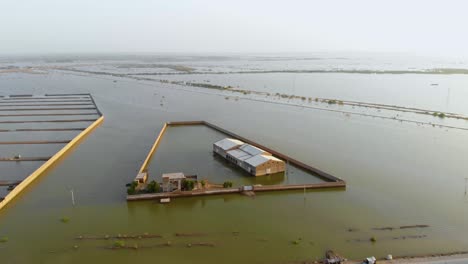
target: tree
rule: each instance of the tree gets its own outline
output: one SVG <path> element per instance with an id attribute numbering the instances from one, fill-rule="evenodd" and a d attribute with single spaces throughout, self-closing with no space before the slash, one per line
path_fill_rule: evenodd
<path id="1" fill-rule="evenodd" d="M 136 188 L 138 184 L 138 183 L 134 181 L 134 183 L 133 181 L 127 189 L 127 194 L 130 195 L 136 194 Z"/>
<path id="2" fill-rule="evenodd" d="M 157 182 L 153 180 L 154 181 L 152 181 L 147 185 L 146 190 L 149 193 L 155 193 L 160 192 L 160 186 L 158 182 L 157 184 Z"/>
<path id="3" fill-rule="evenodd" d="M 184 179 L 182 182 L 182 187 L 183 189 L 188 191 L 193 190 L 195 184 L 193 180 L 188 180 Z"/>

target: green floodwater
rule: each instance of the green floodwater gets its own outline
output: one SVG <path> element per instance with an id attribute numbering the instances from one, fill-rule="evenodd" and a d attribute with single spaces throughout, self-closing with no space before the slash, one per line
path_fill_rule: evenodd
<path id="1" fill-rule="evenodd" d="M 284 263 L 321 257 L 326 249 L 332 249 L 349 258 L 362 258 L 369 255 L 412 255 L 463 250 L 468 247 L 467 205 L 468 199 L 465 195 L 466 159 L 468 152 L 468 132 L 459 130 L 450 130 L 357 116 L 242 100 L 226 100 L 221 96 L 178 90 L 169 85 L 87 76 L 76 76 L 53 72 L 46 75 L 9 74 L 0 76 L 0 86 L 3 94 L 42 93 L 92 93 L 98 106 L 105 116 L 105 121 L 65 159 L 0 213 L 0 237 L 8 236 L 8 242 L 0 244 L 0 263 L 127 263 L 131 261 L 171 263 Z M 152 201 L 129 203 L 125 202 L 125 184 L 133 179 L 163 123 L 176 120 L 206 120 L 296 158 L 346 180 L 347 190 L 333 191 L 262 193 L 253 198 L 235 195 L 180 199 L 161 205 Z M 151 177 L 157 177 L 163 172 L 176 170 L 214 177 L 218 170 L 238 184 L 254 181 L 232 168 L 222 166 L 210 153 L 211 142 L 223 136 L 202 128 L 172 129 L 166 135 L 150 167 Z M 129 246 L 138 243 L 140 250 L 105 250 L 113 241 L 78 241 L 73 238 L 80 235 L 136 234 L 145 232 L 161 234 L 164 238 L 127 242 Z M 17 170 L 17 178 L 35 166 L 22 162 L 14 169 L 4 170 L 8 164 L 0 164 L 1 180 Z M 387 231 L 374 231 L 374 227 L 411 225 L 426 224 L 430 228 Z M 203 233 L 201 237 L 177 238 L 174 233 Z M 214 243 L 215 247 L 185 247 L 189 243 Z M 76 206 L 71 206 L 70 188 L 75 192 Z M 141 247 L 157 245 L 171 241 L 172 247 Z M 61 217 L 69 217 L 69 223 L 60 222 Z M 373 236 L 377 238 L 376 244 L 367 241 Z M 404 236 L 408 239 L 393 239 Z"/>

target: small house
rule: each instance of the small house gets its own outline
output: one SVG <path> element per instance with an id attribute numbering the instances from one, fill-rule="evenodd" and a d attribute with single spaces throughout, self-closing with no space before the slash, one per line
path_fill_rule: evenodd
<path id="1" fill-rule="evenodd" d="M 138 173 L 134 180 L 137 184 L 144 184 L 146 182 L 148 177 L 148 173 L 146 172 L 140 172 L 142 173 Z"/>
<path id="2" fill-rule="evenodd" d="M 163 192 L 171 192 L 176 190 L 181 191 L 182 189 L 182 181 L 186 179 L 186 176 L 182 173 L 180 172 L 176 172 L 178 173 L 166 173 L 162 175 L 162 182 Z"/>

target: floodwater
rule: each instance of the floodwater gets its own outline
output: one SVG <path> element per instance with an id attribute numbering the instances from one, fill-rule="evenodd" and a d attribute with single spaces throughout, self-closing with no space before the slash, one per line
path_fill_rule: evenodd
<path id="1" fill-rule="evenodd" d="M 463 130 L 435 127 L 362 116 L 247 100 L 225 100 L 225 95 L 201 88 L 180 89 L 175 85 L 118 77 L 71 73 L 50 70 L 47 74 L 0 74 L 1 94 L 91 93 L 106 120 L 68 156 L 0 213 L 0 237 L 8 236 L 8 242 L 0 244 L 0 257 L 3 263 L 126 263 L 130 261 L 176 263 L 285 263 L 322 257 L 325 250 L 332 249 L 349 258 L 361 258 L 371 255 L 414 255 L 465 250 L 468 246 L 467 232 L 468 198 L 465 193 L 468 149 L 468 133 Z M 164 122 L 178 120 L 205 120 L 277 150 L 347 181 L 347 190 L 336 191 L 278 192 L 257 194 L 255 198 L 237 195 L 176 199 L 166 206 L 151 201 L 126 203 L 125 184 L 133 179 Z M 210 151 L 212 142 L 224 136 L 202 127 L 171 128 L 165 136 L 150 166 L 151 177 L 158 177 L 162 172 L 181 171 L 216 178 L 219 173 L 239 184 L 255 181 L 213 157 Z M 445 96 L 415 99 L 411 84 L 407 86 L 409 93 L 397 93 L 403 106 L 445 107 L 449 110 L 466 114 L 466 91 L 468 75 L 417 75 L 414 81 L 427 83 L 427 89 L 437 89 L 430 85 L 435 79 L 445 78 L 456 95 Z M 80 241 L 73 239 L 80 235 L 140 234 L 145 232 L 159 234 L 164 238 L 146 240 L 126 241 L 127 245 L 138 244 L 139 250 L 108 250 L 114 240 Z M 392 102 L 385 93 L 378 99 L 379 89 L 387 85 L 387 80 L 411 79 L 411 75 L 380 75 L 383 80 L 376 80 L 374 75 L 363 74 L 356 78 L 356 85 L 373 92 L 367 102 Z M 377 227 L 395 227 L 419 224 L 430 225 L 426 228 L 385 231 L 372 230 Z M 327 73 L 311 75 L 331 82 L 341 74 Z M 175 237 L 174 233 L 200 233 L 198 237 Z M 214 243 L 214 247 L 186 247 L 196 243 Z M 9 178 L 4 168 L 1 164 L 0 180 Z M 267 62 L 280 68 L 284 60 Z M 235 67 L 236 62 L 223 63 L 222 68 Z M 74 190 L 76 205 L 72 206 L 70 189 Z M 169 241 L 172 247 L 156 247 Z M 69 223 L 60 222 L 61 217 L 69 217 Z M 218 62 L 201 63 L 207 68 Z M 370 237 L 376 237 L 377 243 L 369 242 Z M 255 77 L 269 79 L 268 75 Z"/>

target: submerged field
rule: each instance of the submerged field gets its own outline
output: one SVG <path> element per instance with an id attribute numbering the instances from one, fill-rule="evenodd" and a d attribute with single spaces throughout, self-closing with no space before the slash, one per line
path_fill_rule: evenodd
<path id="1" fill-rule="evenodd" d="M 282 103 L 261 102 L 256 94 L 237 94 L 200 87 L 178 85 L 104 74 L 94 74 L 52 69 L 49 65 L 39 64 L 48 71 L 44 74 L 10 73 L 0 75 L 1 94 L 42 93 L 91 93 L 106 120 L 77 149 L 0 214 L 0 237 L 8 237 L 8 242 L 0 243 L 0 256 L 5 263 L 42 262 L 46 263 L 81 262 L 93 263 L 110 262 L 117 263 L 153 261 L 172 263 L 210 263 L 290 263 L 322 257 L 325 250 L 332 249 L 349 258 L 362 258 L 369 255 L 415 255 L 465 250 L 468 246 L 465 180 L 468 132 L 447 126 L 466 128 L 468 121 L 400 112 L 323 104 L 319 108 L 351 110 L 393 117 L 388 119 L 304 107 L 283 99 L 263 99 Z M 126 203 L 124 186 L 134 178 L 163 123 L 177 120 L 205 120 L 230 130 L 346 180 L 347 189 L 339 191 L 262 193 L 253 198 L 238 195 L 179 199 L 166 206 L 150 202 Z M 360 101 L 381 104 L 386 103 L 468 115 L 466 106 L 468 75 L 388 74 L 315 73 L 307 76 L 297 75 L 296 83 L 282 89 L 281 78 L 289 80 L 295 74 L 279 75 L 258 73 L 253 76 L 244 74 L 191 77 L 161 77 L 223 85 L 239 86 L 243 89 Z M 241 184 L 257 181 L 212 156 L 211 143 L 225 136 L 206 128 L 170 128 L 150 165 L 150 177 L 157 178 L 161 173 L 179 171 L 201 175 L 214 180 L 220 177 Z M 173 62 L 158 62 L 157 65 L 180 64 L 189 68 L 166 68 L 165 72 L 197 70 L 202 68 L 226 71 L 241 68 L 257 69 L 265 64 L 265 69 L 281 68 L 284 60 L 253 61 L 249 67 L 237 61 Z M 107 249 L 122 239 L 76 240 L 80 236 L 118 236 L 144 233 L 161 235 L 161 238 L 125 240 L 125 245 L 139 248 L 113 250 Z M 88 70 L 109 72 L 117 68 L 100 62 L 93 66 L 85 66 Z M 0 180 L 8 179 L 17 168 L 0 167 Z M 297 171 L 291 178 L 273 179 L 283 182 L 304 177 Z M 141 72 L 141 68 L 122 68 L 118 71 L 125 73 Z M 70 188 L 75 192 L 76 206 L 71 205 Z M 3 133 L 2 138 L 14 139 L 18 135 Z M 41 153 L 49 149 L 31 149 L 32 153 Z M 308 62 L 300 61 L 298 68 L 305 68 Z M 31 170 L 35 166 L 25 165 L 23 172 Z M 401 226 L 424 225 L 424 227 L 401 228 Z M 417 123 L 405 122 L 397 119 L 410 119 Z M 442 124 L 448 127 L 432 126 L 431 123 Z M 176 233 L 193 235 L 176 237 Z"/>

